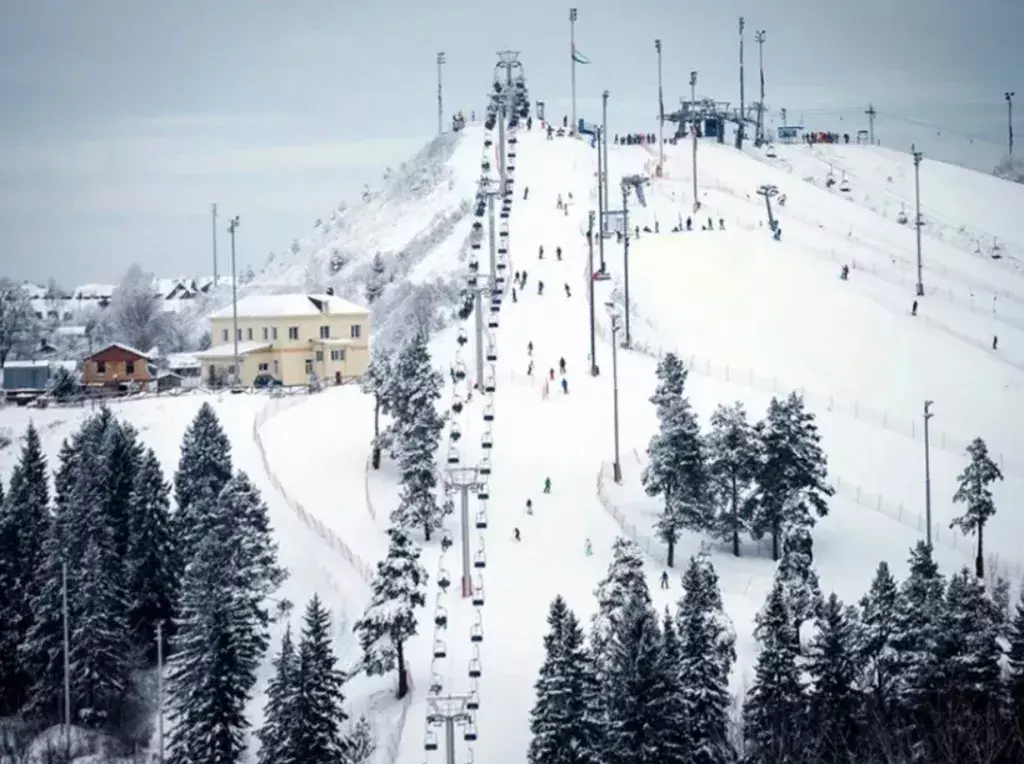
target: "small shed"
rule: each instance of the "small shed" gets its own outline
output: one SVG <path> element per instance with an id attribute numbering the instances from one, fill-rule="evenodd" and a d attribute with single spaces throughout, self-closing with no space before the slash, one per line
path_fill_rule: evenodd
<path id="1" fill-rule="evenodd" d="M 779 143 L 791 144 L 799 141 L 804 130 L 804 127 L 799 125 L 782 125 L 777 127 L 777 139 Z"/>
<path id="2" fill-rule="evenodd" d="M 156 378 L 157 392 L 162 393 L 174 389 L 183 387 L 183 380 L 180 375 L 173 371 L 164 369 L 158 372 Z"/>
<path id="3" fill-rule="evenodd" d="M 20 391 L 33 392 L 45 392 L 58 368 L 62 367 L 74 373 L 76 364 L 72 361 L 30 360 L 11 360 L 4 363 L 3 386 L 4 390 L 10 392 Z"/>

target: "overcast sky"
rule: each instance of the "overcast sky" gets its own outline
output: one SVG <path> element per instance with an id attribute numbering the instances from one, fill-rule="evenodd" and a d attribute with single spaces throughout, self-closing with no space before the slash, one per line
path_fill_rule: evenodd
<path id="1" fill-rule="evenodd" d="M 0 275 L 42 281 L 53 275 L 67 288 L 84 281 L 112 282 L 133 261 L 163 277 L 211 273 L 209 204 L 217 201 L 223 216 L 240 214 L 239 262 L 260 265 L 270 250 L 280 251 L 343 200 L 351 200 L 389 164 L 401 162 L 436 131 L 436 51 L 445 50 L 445 111 L 481 109 L 498 48 L 520 49 L 532 97 L 548 102 L 549 115 L 569 112 L 569 7 L 532 0 L 504 4 L 451 0 L 360 3 L 335 0 L 0 0 Z M 766 103 L 815 128 L 854 132 L 867 124 L 862 111 L 872 101 L 880 114 L 875 129 L 883 144 L 902 148 L 914 140 L 929 155 L 991 168 L 1006 149 L 1006 90 L 1017 90 L 1024 108 L 1024 53 L 1018 44 L 1024 9 L 1019 0 L 813 3 L 802 0 L 691 3 L 578 1 L 577 46 L 593 63 L 578 68 L 578 114 L 598 119 L 600 92 L 610 90 L 609 131 L 655 130 L 657 85 L 654 37 L 663 40 L 666 102 L 686 93 L 689 70 L 699 69 L 699 94 L 739 101 L 737 16 L 747 16 L 747 100 L 756 99 L 758 83 L 754 30 L 765 29 Z M 227 253 L 228 234 L 220 233 L 220 251 Z"/>

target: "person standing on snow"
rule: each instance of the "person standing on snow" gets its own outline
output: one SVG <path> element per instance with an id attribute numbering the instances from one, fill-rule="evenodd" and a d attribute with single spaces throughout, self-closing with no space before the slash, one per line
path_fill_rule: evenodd
<path id="1" fill-rule="evenodd" d="M 570 287 L 568 283 L 565 283 L 564 287 L 565 291 L 567 297 L 571 297 L 571 291 Z"/>
<path id="2" fill-rule="evenodd" d="M 563 393 L 566 394 L 568 393 L 568 385 L 567 380 L 564 376 L 561 381 L 561 385 L 563 390 Z"/>
<path id="3" fill-rule="evenodd" d="M 563 260 L 562 259 L 562 249 L 559 245 L 556 248 L 556 259 L 559 261 Z"/>
<path id="4" fill-rule="evenodd" d="M 544 283 L 543 281 L 539 281 L 538 284 L 538 295 L 543 295 Z"/>
<path id="5" fill-rule="evenodd" d="M 546 477 L 545 479 L 543 492 L 546 494 L 551 494 L 551 481 L 550 477 Z"/>
<path id="6" fill-rule="evenodd" d="M 526 515 L 533 515 L 533 509 L 532 500 L 527 499 L 526 504 Z"/>
<path id="7" fill-rule="evenodd" d="M 543 259 L 544 257 L 544 249 L 543 245 L 539 245 L 538 255 L 538 259 Z"/>
<path id="8" fill-rule="evenodd" d="M 511 291 L 512 297 L 513 302 L 515 303 L 518 301 L 517 298 L 517 291 L 515 287 L 513 287 Z"/>
<path id="9" fill-rule="evenodd" d="M 669 579 L 667 571 L 663 571 L 660 580 L 660 589 L 669 589 Z"/>
<path id="10" fill-rule="evenodd" d="M 519 528 L 515 526 L 514 531 L 514 541 L 518 542 L 521 541 L 521 537 Z"/>
<path id="11" fill-rule="evenodd" d="M 533 360 L 530 360 L 527 370 L 527 375 L 532 378 L 534 369 L 534 364 Z"/>
<path id="12" fill-rule="evenodd" d="M 586 557 L 592 556 L 593 552 L 592 547 L 592 542 L 588 536 L 585 540 L 584 551 Z"/>
<path id="13" fill-rule="evenodd" d="M 563 356 L 559 362 L 559 369 L 561 374 L 566 374 L 566 362 Z"/>
<path id="14" fill-rule="evenodd" d="M 911 313 L 912 317 L 917 315 L 918 307 L 918 301 L 915 299 L 912 304 Z"/>
<path id="15" fill-rule="evenodd" d="M 552 367 L 550 370 L 549 368 L 549 377 L 550 381 L 554 381 L 555 377 L 555 371 Z"/>
<path id="16" fill-rule="evenodd" d="M 532 341 L 530 341 L 529 340 L 527 348 L 529 357 L 530 356 L 532 356 L 534 347 Z"/>

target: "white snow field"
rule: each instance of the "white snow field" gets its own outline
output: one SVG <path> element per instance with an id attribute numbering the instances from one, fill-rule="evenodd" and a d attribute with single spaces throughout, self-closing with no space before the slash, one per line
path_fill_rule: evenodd
<path id="1" fill-rule="evenodd" d="M 646 207 L 629 195 L 631 223 L 654 230 L 630 241 L 630 348 L 617 351 L 622 485 L 613 484 L 612 351 L 604 302 L 625 303 L 622 246 L 611 237 L 604 245 L 611 281 L 595 283 L 599 377 L 589 377 L 587 214 L 596 205 L 595 158 L 588 142 L 546 137 L 520 129 L 507 272 L 528 271 L 527 287 L 504 304 L 492 336 L 497 351 L 488 500 L 471 497 L 470 521 L 486 510 L 487 529 L 472 528 L 471 551 L 485 550 L 486 568 L 473 570 L 486 595 L 481 609 L 460 596 L 461 560 L 458 510 L 447 522 L 455 545 L 442 556 L 438 537 L 425 545 L 422 561 L 431 578 L 419 635 L 407 648 L 413 690 L 406 704 L 393 699 L 395 680 L 350 682 L 345 691 L 354 710 L 373 709 L 381 763 L 442 762 L 445 736 L 437 752 L 423 750 L 430 684 L 439 683 L 445 693 L 479 692 L 475 743 L 456 733 L 456 761 L 522 762 L 529 742 L 529 716 L 550 600 L 560 592 L 586 624 L 594 609 L 592 592 L 607 568 L 615 536 L 630 535 L 648 555 L 650 588 L 659 608 L 680 597 L 678 569 L 708 542 L 738 638 L 733 688 L 738 697 L 748 683 L 755 652 L 751 626 L 774 572 L 768 552 L 748 540 L 739 559 L 714 542 L 689 533 L 679 543 L 669 591 L 658 589 L 666 553 L 650 533 L 659 502 L 643 495 L 639 477 L 656 423 L 650 403 L 658 352 L 675 349 L 691 368 L 687 390 L 704 424 L 715 405 L 742 400 L 753 418 L 762 416 L 770 396 L 800 389 L 818 420 L 837 495 L 813 532 L 822 587 L 852 603 L 865 592 L 880 559 L 902 577 L 909 548 L 924 535 L 923 402 L 935 400 L 931 432 L 932 502 L 936 558 L 947 573 L 972 562 L 974 541 L 948 530 L 955 481 L 968 440 L 981 434 L 1001 461 L 1007 480 L 994 488 L 999 510 L 986 535 L 989 570 L 1020 581 L 1024 524 L 1014 509 L 1024 498 L 1024 434 L 1024 282 L 1013 253 L 1024 250 L 1020 189 L 971 171 L 923 162 L 925 294 L 913 318 L 915 232 L 895 221 L 901 202 L 912 215 L 913 177 L 910 156 L 857 147 L 778 147 L 778 159 L 701 142 L 698 175 L 702 206 L 692 233 L 669 231 L 692 211 L 690 146 L 667 146 L 666 176 L 646 188 Z M 269 401 L 258 396 L 214 398 L 234 444 L 235 462 L 264 486 L 284 561 L 293 571 L 284 593 L 299 605 L 316 589 L 332 604 L 339 630 L 357 618 L 367 598 L 366 571 L 384 554 L 388 516 L 397 503 L 397 475 L 387 456 L 379 472 L 367 468 L 373 424 L 373 400 L 351 385 L 316 395 Z M 374 309 L 389 340 L 408 318 L 396 296 L 413 297 L 407 279 L 453 297 L 464 282 L 484 129 L 474 126 L 432 142 L 377 194 L 340 214 L 261 275 L 255 288 L 272 292 L 330 283 L 358 300 L 374 253 L 381 250 L 394 279 Z M 170 471 L 176 463 L 179 436 L 203 396 L 121 404 L 116 411 L 140 426 Z M 476 392 L 458 416 L 460 467 L 480 459 L 487 397 Z M 460 349 L 455 325 L 436 333 L 430 346 L 437 368 L 445 374 L 461 360 L 473 375 L 472 317 L 469 343 Z M 651 170 L 653 153 L 643 147 L 609 148 L 613 207 L 620 205 L 619 177 Z M 80 411 L 33 411 L 52 457 Z M 776 210 L 783 240 L 771 241 L 758 186 L 776 183 L 788 202 Z M 448 611 L 444 658 L 433 659 L 436 604 Z M 823 188 L 828 162 L 851 182 L 850 194 Z M 349 662 L 357 658 L 351 635 L 338 633 L 337 646 Z M 28 413 L 6 411 L 0 423 L 20 428 Z M 567 362 L 568 394 L 560 389 L 559 358 Z M 453 582 L 446 594 L 436 586 L 442 566 Z M 477 654 L 482 673 L 475 685 L 467 673 Z M 708 215 L 728 230 L 700 231 Z M 571 195 L 567 214 L 556 209 L 556 197 Z M 1002 259 L 992 260 L 990 236 L 997 236 Z M 0 454 L 5 473 L 16 451 L 10 447 Z M 346 264 L 334 275 L 329 261 L 340 253 Z M 469 641 L 479 615 L 484 641 Z M 447 467 L 448 441 L 438 451 L 439 468 Z M 961 230 L 986 234 L 977 247 Z M 852 266 L 849 281 L 838 280 L 843 263 Z M 536 371 L 527 375 L 531 340 Z"/>

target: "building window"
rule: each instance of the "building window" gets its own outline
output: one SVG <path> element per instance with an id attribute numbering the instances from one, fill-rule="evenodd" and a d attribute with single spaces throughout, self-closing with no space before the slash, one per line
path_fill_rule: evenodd
<path id="1" fill-rule="evenodd" d="M 222 341 L 226 343 L 227 342 L 229 341 L 229 330 L 227 329 L 223 329 L 222 334 Z"/>
<path id="2" fill-rule="evenodd" d="M 345 353 L 344 349 L 332 349 L 330 357 L 331 361 L 338 362 L 343 362 L 345 359 Z"/>
<path id="3" fill-rule="evenodd" d="M 278 331 L 277 327 L 272 327 L 271 330 L 271 338 L 276 341 L 278 338 Z"/>
<path id="4" fill-rule="evenodd" d="M 290 340 L 299 340 L 299 326 L 293 326 L 288 328 L 288 335 Z"/>
<path id="5" fill-rule="evenodd" d="M 135 371 L 135 365 L 133 361 L 126 361 L 126 375 L 133 375 Z"/>
<path id="6" fill-rule="evenodd" d="M 105 361 L 96 361 L 96 371 L 98 375 L 106 375 L 106 365 Z"/>
<path id="7" fill-rule="evenodd" d="M 267 372 L 269 369 L 269 364 L 264 362 L 265 363 L 259 363 L 258 366 L 258 371 L 261 372 Z"/>
<path id="8" fill-rule="evenodd" d="M 320 326 L 319 331 L 319 335 L 321 339 L 330 339 L 330 328 L 329 324 L 324 326 Z"/>
<path id="9" fill-rule="evenodd" d="M 305 359 L 305 372 L 307 375 L 312 373 L 313 369 L 313 363 L 314 363 L 312 359 Z"/>
<path id="10" fill-rule="evenodd" d="M 322 350 L 316 350 L 315 353 L 315 360 L 318 362 L 322 362 L 324 359 L 324 355 Z"/>
<path id="11" fill-rule="evenodd" d="M 359 339 L 361 336 L 361 325 L 355 324 L 350 327 L 350 337 L 353 339 Z"/>
<path id="12" fill-rule="evenodd" d="M 237 329 L 236 334 L 237 339 L 238 341 L 242 341 L 242 329 Z"/>
<path id="13" fill-rule="evenodd" d="M 262 339 L 265 341 L 269 339 L 269 331 L 268 327 L 263 327 L 262 330 Z"/>
<path id="14" fill-rule="evenodd" d="M 248 328 L 247 331 L 247 339 L 251 342 L 254 338 L 254 333 L 252 328 Z"/>

